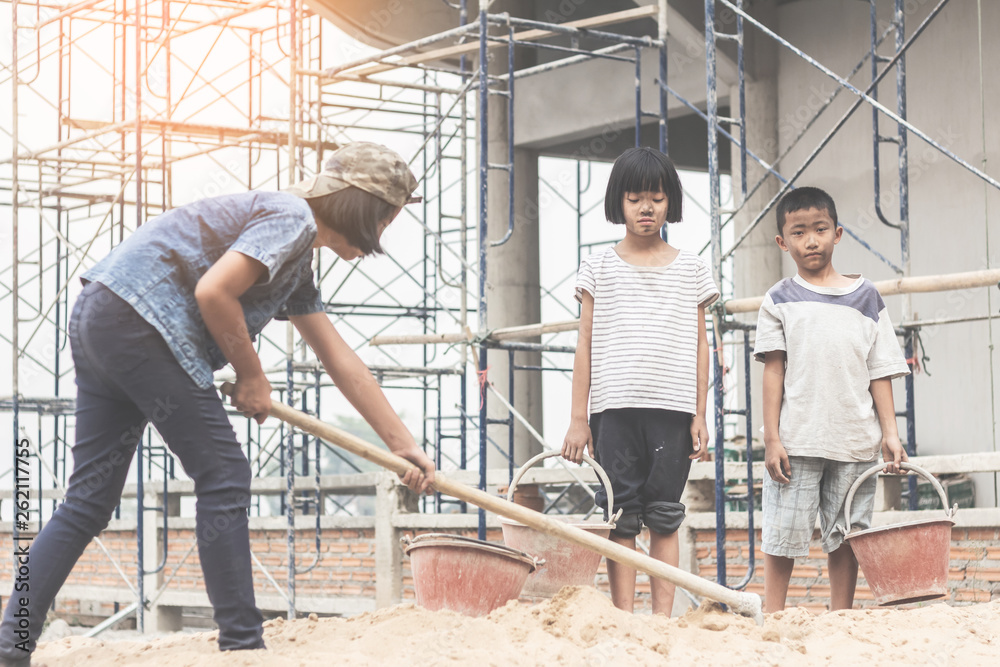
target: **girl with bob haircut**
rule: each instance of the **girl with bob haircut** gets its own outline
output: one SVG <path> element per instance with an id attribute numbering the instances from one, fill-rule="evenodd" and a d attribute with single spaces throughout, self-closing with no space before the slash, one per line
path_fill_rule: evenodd
<path id="1" fill-rule="evenodd" d="M 595 499 L 609 521 L 611 511 L 622 510 L 609 539 L 632 550 L 643 525 L 649 529 L 651 556 L 676 567 L 679 560 L 677 531 L 686 513 L 680 499 L 693 459 L 707 460 L 709 440 L 706 416 L 709 353 L 704 310 L 720 296 L 707 265 L 696 254 L 672 247 L 660 236 L 665 223 L 681 221 L 683 198 L 679 177 L 671 160 L 661 152 L 646 147 L 628 149 L 614 162 L 606 192 L 605 211 L 608 222 L 625 226 L 625 236 L 617 245 L 595 252 L 581 261 L 575 291 L 582 308 L 573 374 L 571 420 L 562 451 L 564 458 L 579 463 L 585 450 L 606 469 L 618 507 L 609 509 L 603 488 Z M 635 570 L 609 560 L 608 570 L 613 602 L 620 610 L 633 611 L 636 575 Z M 671 614 L 675 589 L 670 583 L 655 578 L 651 583 L 653 613 Z"/>

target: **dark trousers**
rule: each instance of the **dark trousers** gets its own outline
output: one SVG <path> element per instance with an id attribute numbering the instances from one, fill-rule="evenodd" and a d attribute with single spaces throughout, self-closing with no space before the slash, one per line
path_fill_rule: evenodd
<path id="1" fill-rule="evenodd" d="M 262 616 L 255 604 L 247 517 L 251 471 L 215 388 L 200 389 L 180 366 L 158 332 L 119 297 L 99 283 L 89 283 L 75 304 L 69 330 L 78 387 L 76 410 L 76 441 L 73 447 L 74 467 L 63 502 L 29 547 L 29 591 L 14 593 L 7 603 L 0 631 L 0 658 L 21 659 L 27 655 L 17 644 L 33 652 L 49 607 L 84 549 L 108 524 L 121 495 L 136 447 L 147 424 L 153 424 L 195 483 L 197 543 L 205 584 L 219 630 L 219 646 L 222 650 L 262 648 Z M 19 621 L 25 618 L 20 598 L 27 600 L 27 628 Z"/>
<path id="2" fill-rule="evenodd" d="M 590 426 L 595 446 L 596 460 L 605 470 L 612 483 L 616 508 L 623 510 L 621 529 L 614 532 L 618 536 L 639 529 L 630 517 L 638 516 L 646 526 L 658 533 L 668 535 L 676 531 L 684 517 L 684 505 L 679 502 L 691 468 L 692 438 L 690 431 L 692 415 L 672 410 L 644 408 L 622 408 L 608 410 L 590 415 Z M 603 488 L 596 493 L 595 502 L 608 514 L 607 495 Z"/>

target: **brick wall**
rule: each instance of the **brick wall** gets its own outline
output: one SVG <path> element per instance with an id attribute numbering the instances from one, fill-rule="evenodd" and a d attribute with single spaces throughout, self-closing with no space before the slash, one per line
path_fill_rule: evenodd
<path id="1" fill-rule="evenodd" d="M 301 596 L 337 596 L 374 598 L 375 564 L 374 529 L 323 529 L 321 534 L 320 557 L 314 568 L 296 577 L 296 593 Z M 115 612 L 115 602 L 106 598 L 115 598 L 120 604 L 132 602 L 133 595 L 114 566 L 97 544 L 92 541 L 80 558 L 64 585 L 68 589 L 83 587 L 101 590 L 105 599 L 96 601 L 59 598 L 56 602 L 56 613 L 71 619 L 109 616 Z M 164 577 L 174 573 L 169 585 L 171 591 L 205 592 L 197 548 L 188 553 L 195 540 L 193 528 L 168 530 L 168 549 Z M 284 587 L 287 577 L 288 559 L 286 530 L 270 529 L 251 529 L 250 538 L 252 551 L 280 586 Z M 138 568 L 136 530 L 105 530 L 100 537 L 105 546 L 116 560 L 131 584 L 135 587 Z M 296 530 L 296 567 L 301 570 L 313 563 L 316 556 L 315 533 L 313 529 Z M 10 562 L 7 556 L 0 560 L 0 594 L 5 600 L 12 587 Z M 256 565 L 253 570 L 255 590 L 261 593 L 274 593 L 274 587 Z M 0 553 L 9 554 L 13 551 L 11 533 L 0 533 Z"/>
<path id="2" fill-rule="evenodd" d="M 319 560 L 317 556 L 314 530 L 297 530 L 295 551 L 296 569 L 300 571 L 316 563 L 314 568 L 296 577 L 296 593 L 303 596 L 336 595 L 352 597 L 375 597 L 375 548 L 374 529 L 323 529 L 321 535 Z M 285 586 L 288 570 L 287 533 L 283 530 L 251 530 L 250 539 L 252 551 L 280 585 Z M 260 569 L 254 568 L 254 582 L 256 590 L 274 589 Z M 195 559 L 194 567 L 200 577 L 200 566 Z"/>
<path id="3" fill-rule="evenodd" d="M 106 589 L 120 589 L 121 601 L 127 603 L 131 601 L 131 594 L 115 567 L 96 542 L 92 542 L 83 553 L 67 580 L 67 584 Z M 137 550 L 134 530 L 108 530 L 100 535 L 105 548 L 116 560 L 120 568 L 134 586 L 137 574 Z M 115 601 L 103 600 L 61 600 L 56 604 L 59 614 L 74 623 L 87 624 L 96 623 L 116 612 Z M 5 554 L 0 560 L 0 595 L 5 606 L 12 587 L 10 555 L 14 550 L 11 532 L 0 532 L 0 553 Z M 130 623 L 126 622 L 120 627 L 128 627 Z M 32 573 L 32 577 L 40 575 Z"/>
<path id="4" fill-rule="evenodd" d="M 949 583 L 950 595 L 945 600 L 952 604 L 961 605 L 1000 599 L 1000 544 L 997 528 L 973 528 L 955 527 L 952 532 L 952 543 L 950 555 Z M 802 606 L 817 611 L 827 610 L 830 595 L 829 574 L 818 531 L 814 535 L 808 557 L 796 560 L 789 586 L 787 606 Z M 743 579 L 748 570 L 750 556 L 747 530 L 729 529 L 726 536 L 725 560 L 728 581 L 733 584 Z M 714 580 L 717 569 L 716 534 L 714 530 L 695 530 L 694 535 L 695 560 L 700 575 Z M 760 550 L 760 531 L 755 532 L 755 574 L 745 590 L 763 595 L 764 567 L 763 555 Z M 855 607 L 875 606 L 874 598 L 862 573 L 855 596 Z"/>
<path id="5" fill-rule="evenodd" d="M 339 597 L 375 600 L 375 537 L 373 528 L 323 528 L 318 562 L 312 570 L 296 578 L 296 594 L 303 597 Z M 951 591 L 948 601 L 956 605 L 1000 599 L 1000 535 L 997 528 L 957 527 L 953 529 L 949 583 Z M 96 543 L 90 544 L 65 584 L 69 587 L 91 587 L 105 591 L 102 600 L 58 599 L 56 612 L 73 619 L 106 617 L 114 613 L 114 600 L 124 604 L 132 601 L 131 593 Z M 818 533 L 808 557 L 797 561 L 789 587 L 788 604 L 803 606 L 818 611 L 826 609 L 830 594 L 826 558 L 818 544 Z M 180 564 L 194 540 L 193 528 L 169 529 L 166 574 L 176 571 L 169 590 L 204 592 L 197 548 Z M 282 588 L 287 578 L 287 539 L 284 527 L 252 528 L 250 535 L 252 551 Z M 134 530 L 106 530 L 101 538 L 134 586 L 137 566 Z M 702 576 L 714 581 L 716 570 L 715 530 L 690 530 L 694 569 Z M 733 528 L 727 532 L 726 560 L 729 582 L 739 581 L 746 574 L 750 557 L 746 530 Z M 316 556 L 314 530 L 304 528 L 296 532 L 296 560 L 299 569 L 311 564 Z M 763 595 L 763 556 L 759 550 L 760 531 L 756 533 L 755 574 L 746 590 Z M 650 610 L 649 578 L 640 573 L 637 579 L 636 611 Z M 402 598 L 407 601 L 415 598 L 408 557 L 402 560 Z M 0 564 L 0 595 L 7 595 L 12 585 L 8 556 Z M 874 606 L 873 597 L 862 577 L 856 595 L 857 606 Z M 476 538 L 475 529 L 402 530 L 411 536 L 425 532 L 443 532 Z M 257 593 L 274 593 L 274 588 L 257 567 L 253 568 Z M 608 592 L 606 562 L 601 560 L 596 583 L 601 591 Z M 0 532 L 0 549 L 5 555 L 12 552 L 11 534 Z M 487 530 L 487 541 L 502 542 L 502 532 L 498 527 Z"/>
<path id="6" fill-rule="evenodd" d="M 982 602 L 1000 598 L 1000 545 L 997 528 L 955 528 L 952 532 L 952 547 L 950 557 L 949 583 L 952 590 L 952 601 L 965 603 Z"/>

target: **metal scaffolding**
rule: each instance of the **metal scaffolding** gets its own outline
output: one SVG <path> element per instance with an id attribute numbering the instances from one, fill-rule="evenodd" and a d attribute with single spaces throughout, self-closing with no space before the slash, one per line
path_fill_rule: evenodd
<path id="1" fill-rule="evenodd" d="M 258 188 L 277 189 L 319 171 L 325 154 L 349 140 L 411 135 L 421 142 L 413 155 L 413 170 L 421 176 L 423 207 L 405 212 L 418 226 L 419 260 L 407 266 L 389 257 L 374 267 L 317 259 L 316 272 L 331 318 L 356 349 L 389 324 L 403 320 L 420 332 L 466 323 L 466 301 L 455 293 L 447 304 L 440 298 L 447 286 L 464 293 L 467 276 L 464 180 L 469 122 L 466 91 L 458 74 L 430 71 L 395 85 L 358 81 L 332 87 L 322 80 L 324 53 L 334 32 L 300 0 L 86 1 L 67 6 L 11 0 L 11 59 L 5 63 L 0 89 L 10 93 L 9 157 L 0 160 L 1 209 L 10 214 L 12 237 L 10 260 L 0 268 L 0 283 L 14 323 L 3 342 L 11 351 L 11 396 L 0 405 L 11 417 L 14 436 L 32 440 L 33 484 L 53 499 L 37 507 L 40 524 L 53 511 L 68 477 L 74 406 L 67 328 L 78 276 L 142 224 L 166 209 L 203 197 Z M 261 495 L 253 497 L 253 514 L 283 513 L 289 521 L 286 585 L 290 615 L 295 611 L 295 578 L 317 564 L 295 564 L 295 513 L 315 514 L 318 542 L 320 514 L 359 512 L 358 500 L 294 487 L 294 476 L 315 476 L 361 470 L 363 462 L 279 425 L 246 422 L 242 429 L 254 475 L 286 478 L 288 487 L 272 508 Z M 424 413 L 413 420 L 418 439 L 445 466 L 465 467 L 466 420 L 442 414 L 443 393 L 465 402 L 465 368 L 428 348 L 417 353 L 384 351 L 369 366 L 389 393 L 419 391 Z M 320 415 L 321 405 L 342 400 L 289 324 L 270 325 L 255 343 L 280 400 Z M 172 455 L 152 428 L 140 440 L 132 474 L 138 485 L 137 499 L 123 511 L 136 514 L 139 553 L 137 585 L 123 575 L 124 582 L 145 604 L 144 577 L 165 567 L 143 568 L 143 521 L 148 511 L 159 512 L 168 526 L 168 508 L 144 506 L 143 484 L 165 484 L 180 474 Z M 451 187 L 463 193 L 457 203 L 443 196 Z M 138 623 L 142 629 L 144 604 L 139 604 Z"/>
<path id="2" fill-rule="evenodd" d="M 836 74 L 748 14 L 741 0 L 705 0 L 706 105 L 691 103 L 669 85 L 667 2 L 577 21 L 552 23 L 489 12 L 486 1 L 472 20 L 461 0 L 456 28 L 329 67 L 332 31 L 304 0 L 135 0 L 87 0 L 68 6 L 11 0 L 11 59 L 4 66 L 0 90 L 11 92 L 10 157 L 0 159 L 0 210 L 10 211 L 12 237 L 10 263 L 0 267 L 0 284 L 11 311 L 11 397 L 0 404 L 12 417 L 14 438 L 32 438 L 38 492 L 65 487 L 73 422 L 72 366 L 67 343 L 69 313 L 78 275 L 155 214 L 200 197 L 255 188 L 277 189 L 319 171 L 327 152 L 348 141 L 363 139 L 407 146 L 424 202 L 403 212 L 407 247 L 420 250 L 415 260 L 389 256 L 356 264 L 316 259 L 316 275 L 328 314 L 391 395 L 420 394 L 417 439 L 441 469 L 478 469 L 485 490 L 487 450 L 502 451 L 513 477 L 514 426 L 521 423 L 544 446 L 544 439 L 511 403 L 516 372 L 567 372 L 566 356 L 575 349 L 553 335 L 575 329 L 575 321 L 488 331 L 487 250 L 507 242 L 514 230 L 515 81 L 597 58 L 635 66 L 635 145 L 640 145 L 643 120 L 655 119 L 659 149 L 668 149 L 668 100 L 673 97 L 706 121 L 711 223 L 710 261 L 717 284 L 726 284 L 726 261 L 858 108 L 872 107 L 876 203 L 879 199 L 880 121 L 895 124 L 900 180 L 898 223 L 879 218 L 900 231 L 901 260 L 895 264 L 853 231 L 846 230 L 901 276 L 909 276 L 907 136 L 913 134 L 994 188 L 1000 183 L 940 145 L 906 119 L 905 53 L 949 0 L 942 0 L 908 37 L 899 0 L 891 27 L 878 35 L 874 0 L 870 48 L 847 79 Z M 786 177 L 748 148 L 743 43 L 746 24 L 835 80 L 839 87 L 792 142 L 793 147 L 843 90 L 857 98 L 801 165 Z M 319 515 L 360 511 L 358 499 L 320 494 L 319 475 L 364 470 L 364 463 L 316 439 L 269 422 L 262 426 L 234 415 L 255 475 L 287 480 L 275 506 L 255 496 L 251 513 L 285 515 L 289 523 L 284 588 L 289 617 L 295 616 L 295 578 L 318 565 L 296 563 L 295 516 L 316 515 L 316 543 L 321 539 Z M 750 376 L 745 375 L 743 392 L 727 384 L 726 370 L 743 346 L 744 369 L 749 366 L 750 326 L 737 323 L 724 302 L 713 312 L 714 370 L 718 554 L 724 554 L 726 500 L 743 500 L 749 505 L 751 552 L 754 536 Z M 315 415 L 334 414 L 342 399 L 290 325 L 272 322 L 255 344 L 281 401 Z M 151 429 L 140 441 L 135 466 L 139 561 L 137 585 L 122 575 L 135 594 L 139 628 L 143 627 L 144 576 L 158 570 L 143 570 L 143 515 L 158 510 L 169 527 L 168 510 L 144 506 L 142 484 L 164 484 L 178 476 L 174 457 Z M 739 98 L 730 118 L 719 116 L 715 45 L 720 39 L 736 45 Z M 744 418 L 747 450 L 747 492 L 740 497 L 725 490 L 724 444 Z M 728 248 L 723 246 L 723 231 L 767 178 L 782 183 L 778 192 Z M 487 233 L 489 173 L 506 173 L 509 219 L 505 237 L 490 240 Z M 732 210 L 722 211 L 719 139 L 737 145 L 741 187 Z M 506 104 L 507 152 L 497 156 L 488 143 L 491 98 Z M 576 161 L 577 260 L 587 246 L 581 239 L 582 195 L 591 185 L 589 160 Z M 644 107 L 641 64 L 644 48 L 657 57 L 655 111 Z M 491 355 L 509 357 L 508 396 L 495 391 L 486 378 Z M 656 20 L 656 35 L 635 36 L 611 31 L 614 24 L 643 18 Z M 566 486 L 547 497 L 547 510 L 570 513 L 581 510 Z M 556 59 L 541 65 L 515 68 L 517 49 L 543 49 Z M 896 72 L 896 111 L 877 102 L 878 82 Z M 912 375 L 906 381 L 907 448 L 916 453 Z M 737 15 L 735 34 L 717 32 L 714 11 L 723 6 Z M 440 495 L 421 501 L 426 512 L 468 511 Z M 902 333 L 911 359 L 919 327 L 908 308 Z M 514 351 L 542 352 L 539 366 L 514 364 Z M 872 81 L 863 92 L 849 81 L 869 61 Z M 757 183 L 747 184 L 747 161 L 761 165 L 767 172 Z M 506 443 L 490 439 L 487 426 L 504 424 L 511 435 Z M 506 73 L 489 72 L 490 53 L 505 55 Z M 296 488 L 295 476 L 315 476 L 316 489 Z M 487 415 L 491 400 L 507 409 L 503 420 Z M 718 559 L 718 580 L 727 584 L 724 558 Z M 56 499 L 38 510 L 41 521 L 55 508 Z M 890 34 L 895 38 L 890 57 L 881 45 Z M 485 516 L 480 514 L 480 538 L 485 537 Z M 605 46 L 582 49 L 581 40 Z M 522 341 L 545 334 L 542 343 Z"/>
<path id="3" fill-rule="evenodd" d="M 907 120 L 906 89 L 906 52 L 948 4 L 949 0 L 939 0 L 914 31 L 906 35 L 904 0 L 894 0 L 892 19 L 880 35 L 876 0 L 870 0 L 870 47 L 849 76 L 843 78 L 745 11 L 742 0 L 705 0 L 705 28 L 707 99 L 706 122 L 739 148 L 742 194 L 735 210 L 723 221 L 717 186 L 720 175 L 716 134 L 708 132 L 709 177 L 712 182 L 711 210 L 712 224 L 711 252 L 714 274 L 719 281 L 725 259 L 732 256 L 800 176 L 859 108 L 866 103 L 872 112 L 872 145 L 874 160 L 874 207 L 880 222 L 899 231 L 901 260 L 895 264 L 844 223 L 844 231 L 902 278 L 910 277 L 910 247 L 908 135 L 912 134 L 989 186 L 1000 190 L 1000 183 L 938 142 Z M 791 175 L 783 176 L 749 150 L 746 137 L 745 80 L 744 57 L 745 23 L 833 80 L 838 86 L 775 162 L 788 154 L 836 97 L 846 90 L 856 99 Z M 746 311 L 725 302 L 717 304 L 713 334 L 716 349 L 725 346 L 728 332 L 739 336 L 735 346 L 743 344 L 744 391 L 742 407 L 727 406 L 724 366 L 721 355 L 714 355 L 716 451 L 716 499 L 717 553 L 724 554 L 726 500 L 747 502 L 750 552 L 748 572 L 733 588 L 744 588 L 754 575 L 753 469 L 750 375 L 750 332 L 755 327 L 738 322 L 727 315 Z M 720 117 L 717 106 L 716 52 L 720 39 L 737 43 L 739 115 L 733 118 Z M 730 494 L 725 487 L 723 444 L 727 434 L 727 415 L 745 419 L 747 476 L 745 493 Z M 774 176 L 782 185 L 728 248 L 724 250 L 721 232 L 765 180 Z M 893 142 L 897 147 L 899 222 L 890 222 L 881 208 L 880 145 Z M 908 289 L 903 291 L 903 321 L 896 331 L 903 340 L 905 356 L 912 370 L 917 365 L 915 353 L 921 327 L 940 323 L 936 322 L 915 322 Z M 915 424 L 914 373 L 905 378 L 905 407 L 896 414 L 907 422 L 904 445 L 909 456 L 918 454 Z M 895 111 L 878 102 L 879 82 L 895 72 Z M 717 31 L 715 14 L 717 6 L 728 9 L 736 15 L 735 33 Z M 759 163 L 768 173 L 747 190 L 747 157 Z M 872 80 L 863 91 L 849 81 L 868 61 Z M 916 479 L 910 476 L 908 501 L 910 510 L 917 509 Z M 886 136 L 879 131 L 881 117 L 896 125 L 896 137 Z M 717 559 L 717 580 L 727 585 L 725 558 Z M 890 34 L 894 37 L 890 55 L 885 55 L 882 44 Z M 741 132 L 738 140 L 725 131 L 724 125 L 737 126 Z M 992 286 L 992 272 L 976 284 Z"/>

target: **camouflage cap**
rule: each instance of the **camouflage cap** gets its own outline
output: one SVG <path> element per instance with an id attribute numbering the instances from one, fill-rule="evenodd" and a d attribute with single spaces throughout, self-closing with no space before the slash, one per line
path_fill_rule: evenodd
<path id="1" fill-rule="evenodd" d="M 421 200 L 410 196 L 417 186 L 417 181 L 402 157 L 387 147 L 372 142 L 354 142 L 343 146 L 331 154 L 320 173 L 283 190 L 307 199 L 323 196 L 353 186 L 372 194 L 389 203 L 401 207 L 408 203 Z"/>

